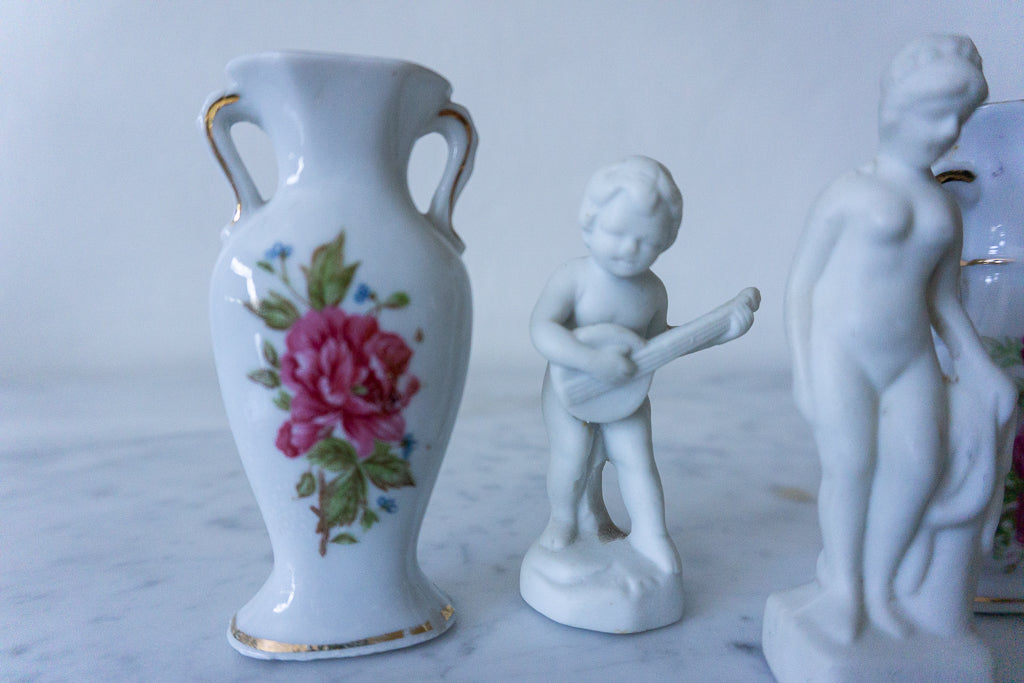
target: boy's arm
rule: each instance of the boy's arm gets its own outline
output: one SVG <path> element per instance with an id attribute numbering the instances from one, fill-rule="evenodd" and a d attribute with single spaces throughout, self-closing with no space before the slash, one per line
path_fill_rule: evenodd
<path id="1" fill-rule="evenodd" d="M 628 358 L 629 348 L 595 348 L 580 342 L 566 325 L 572 317 L 576 301 L 579 261 L 572 261 L 563 265 L 552 275 L 541 294 L 531 316 L 530 327 L 531 339 L 537 351 L 551 363 L 583 371 L 608 380 L 622 380 L 635 373 L 635 364 Z"/>

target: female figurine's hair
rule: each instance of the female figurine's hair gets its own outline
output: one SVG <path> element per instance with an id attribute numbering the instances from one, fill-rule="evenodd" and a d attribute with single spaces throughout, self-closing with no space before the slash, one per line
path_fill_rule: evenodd
<path id="1" fill-rule="evenodd" d="M 682 217 L 683 202 L 681 194 L 669 171 L 659 162 L 644 156 L 629 156 L 622 160 L 604 167 L 595 172 L 586 185 L 579 218 L 582 229 L 588 231 L 592 229 L 594 219 L 609 202 L 621 193 L 625 193 L 633 201 L 652 215 L 659 211 L 664 212 L 668 234 L 665 249 L 674 242 Z"/>
<path id="2" fill-rule="evenodd" d="M 885 124 L 898 116 L 900 111 L 909 106 L 932 99 L 948 98 L 964 109 L 973 110 L 987 97 L 988 89 L 982 70 L 982 60 L 972 40 L 965 36 L 935 35 L 921 38 L 907 45 L 894 58 L 882 81 L 881 97 L 879 109 L 881 121 Z"/>

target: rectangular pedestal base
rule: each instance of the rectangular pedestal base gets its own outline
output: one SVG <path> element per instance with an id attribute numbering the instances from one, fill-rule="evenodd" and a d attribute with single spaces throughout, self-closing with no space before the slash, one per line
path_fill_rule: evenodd
<path id="1" fill-rule="evenodd" d="M 780 683 L 813 682 L 846 683 L 888 683 L 892 681 L 968 683 L 991 683 L 994 679 L 994 664 L 990 653 L 973 631 L 949 639 L 920 632 L 900 641 L 869 627 L 851 645 L 843 645 L 830 639 L 824 634 L 808 628 L 793 618 L 795 610 L 806 603 L 809 593 L 818 587 L 811 585 L 771 595 L 766 604 L 763 634 L 763 650 L 773 674 Z"/>

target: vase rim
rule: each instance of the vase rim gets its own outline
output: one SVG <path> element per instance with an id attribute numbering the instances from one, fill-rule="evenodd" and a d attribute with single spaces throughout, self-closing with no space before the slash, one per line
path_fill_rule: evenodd
<path id="1" fill-rule="evenodd" d="M 292 49 L 265 51 L 241 55 L 229 61 L 226 68 L 229 75 L 233 75 L 237 70 L 251 64 L 263 63 L 267 64 L 276 63 L 297 64 L 308 63 L 343 64 L 363 66 L 373 68 L 408 69 L 425 73 L 448 83 L 445 77 L 433 70 L 418 63 L 399 58 L 381 56 Z"/>

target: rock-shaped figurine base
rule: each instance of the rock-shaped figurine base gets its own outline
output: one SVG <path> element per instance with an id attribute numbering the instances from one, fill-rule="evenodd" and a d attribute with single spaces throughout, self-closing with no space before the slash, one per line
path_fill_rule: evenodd
<path id="1" fill-rule="evenodd" d="M 665 572 L 634 549 L 625 538 L 604 542 L 595 537 L 582 537 L 563 549 L 552 550 L 534 542 L 521 564 L 520 593 L 530 606 L 551 619 L 569 626 L 610 633 L 633 633 L 661 627 L 679 621 L 683 614 L 683 586 L 680 572 Z"/>
<path id="2" fill-rule="evenodd" d="M 791 590 L 771 594 L 766 605 L 762 639 L 764 653 L 773 674 L 780 683 L 800 682 L 857 683 L 888 683 L 892 681 L 918 681 L 960 683 L 991 683 L 994 678 L 994 664 L 991 655 L 978 636 L 970 631 L 951 637 L 943 637 L 918 631 L 905 639 L 897 640 L 869 626 L 852 644 L 840 644 L 800 619 L 797 613 L 819 594 L 819 585 L 812 583 Z"/>

